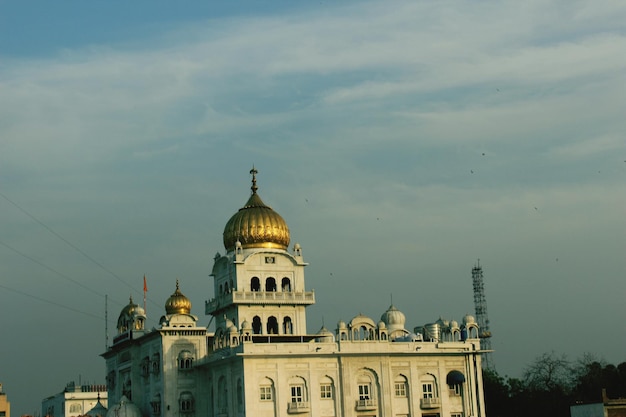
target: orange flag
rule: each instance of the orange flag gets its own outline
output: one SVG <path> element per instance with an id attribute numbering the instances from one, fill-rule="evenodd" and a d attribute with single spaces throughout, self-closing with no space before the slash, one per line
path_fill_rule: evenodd
<path id="1" fill-rule="evenodd" d="M 143 281 L 143 291 L 146 292 L 148 291 L 147 286 L 146 277 L 144 274 Z"/>

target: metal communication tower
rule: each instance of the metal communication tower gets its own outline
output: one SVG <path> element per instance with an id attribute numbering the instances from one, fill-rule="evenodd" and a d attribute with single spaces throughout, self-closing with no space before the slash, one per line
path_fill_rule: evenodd
<path id="1" fill-rule="evenodd" d="M 472 274 L 474 297 L 475 311 L 477 323 L 479 327 L 479 334 L 481 350 L 490 351 L 483 354 L 483 359 L 482 364 L 484 369 L 493 369 L 493 365 L 490 350 L 491 352 L 491 337 L 492 335 L 489 329 L 489 320 L 487 312 L 487 305 L 484 291 L 483 272 L 479 259 L 476 264 L 472 269 Z"/>

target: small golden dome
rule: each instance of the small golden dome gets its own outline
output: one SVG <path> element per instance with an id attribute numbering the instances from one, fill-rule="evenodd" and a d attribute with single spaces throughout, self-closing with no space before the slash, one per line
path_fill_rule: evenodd
<path id="1" fill-rule="evenodd" d="M 142 307 L 133 302 L 132 295 L 129 298 L 129 304 L 124 307 L 120 313 L 120 317 L 125 316 L 130 317 L 136 314 L 139 314 L 144 315 L 145 313 Z"/>
<path id="2" fill-rule="evenodd" d="M 189 299 L 179 291 L 179 283 L 177 279 L 176 284 L 176 289 L 174 293 L 169 297 L 165 304 L 166 314 L 170 315 L 173 314 L 190 314 L 191 310 L 191 303 Z"/>
<path id="3" fill-rule="evenodd" d="M 238 242 L 240 243 L 242 248 L 272 248 L 287 249 L 290 241 L 290 235 L 288 227 L 284 219 L 270 207 L 265 205 L 257 193 L 256 176 L 257 171 L 254 167 L 250 172 L 252 175 L 252 194 L 244 206 L 230 218 L 225 227 L 223 235 L 223 239 L 224 245 L 227 251 L 233 250 Z"/>

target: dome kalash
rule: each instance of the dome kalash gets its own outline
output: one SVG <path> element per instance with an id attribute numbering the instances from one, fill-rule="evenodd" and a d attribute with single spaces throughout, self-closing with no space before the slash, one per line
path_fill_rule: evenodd
<path id="1" fill-rule="evenodd" d="M 256 184 L 256 177 L 257 171 L 254 167 L 250 172 L 252 175 L 252 194 L 244 206 L 230 218 L 225 227 L 223 235 L 223 242 L 227 251 L 233 251 L 238 241 L 242 248 L 276 248 L 284 250 L 288 248 L 290 240 L 290 235 L 288 227 L 284 219 L 270 207 L 265 204 L 257 193 L 258 188 Z"/>
<path id="2" fill-rule="evenodd" d="M 191 303 L 189 299 L 184 295 L 180 292 L 178 279 L 176 282 L 176 289 L 174 293 L 169 297 L 165 304 L 166 315 L 181 314 L 190 314 L 191 310 Z"/>

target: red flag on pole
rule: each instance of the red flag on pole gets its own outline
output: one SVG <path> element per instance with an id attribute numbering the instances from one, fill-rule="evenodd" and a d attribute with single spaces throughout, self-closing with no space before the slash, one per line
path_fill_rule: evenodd
<path id="1" fill-rule="evenodd" d="M 146 309 L 146 298 L 147 286 L 146 277 L 144 273 L 143 282 L 143 303 L 144 313 Z"/>

